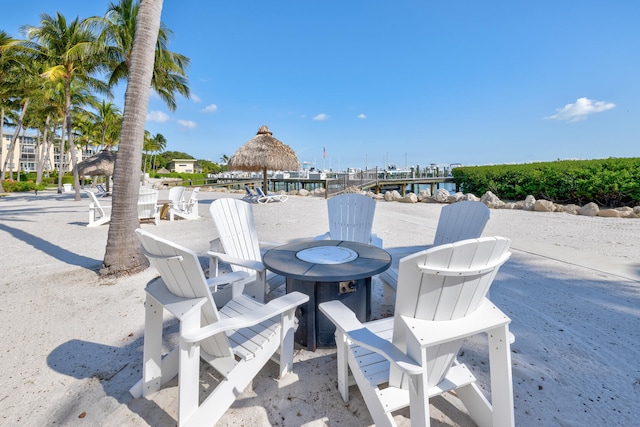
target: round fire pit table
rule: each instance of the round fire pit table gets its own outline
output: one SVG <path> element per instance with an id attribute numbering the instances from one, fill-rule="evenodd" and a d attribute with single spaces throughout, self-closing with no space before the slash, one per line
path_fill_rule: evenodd
<path id="1" fill-rule="evenodd" d="M 266 252 L 263 257 L 263 263 L 269 270 L 286 277 L 286 292 L 299 291 L 309 296 L 309 301 L 299 307 L 297 314 L 299 325 L 295 335 L 295 341 L 313 351 L 317 347 L 328 347 L 335 346 L 335 326 L 317 309 L 320 303 L 332 300 L 339 300 L 352 310 L 360 321 L 364 322 L 371 319 L 371 277 L 386 270 L 391 265 L 391 257 L 386 251 L 371 245 L 347 241 L 325 240 L 303 240 L 276 247 Z"/>

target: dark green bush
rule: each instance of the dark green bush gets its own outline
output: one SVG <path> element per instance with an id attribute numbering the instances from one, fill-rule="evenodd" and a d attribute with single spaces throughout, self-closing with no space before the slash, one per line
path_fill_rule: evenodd
<path id="1" fill-rule="evenodd" d="M 490 190 L 503 200 L 523 200 L 528 194 L 538 199 L 544 199 L 559 203 L 574 203 L 582 205 L 591 202 L 610 207 L 640 204 L 640 158 L 611 158 L 607 159 L 578 161 L 574 160 L 526 164 L 468 167 L 456 167 L 452 172 L 455 181 L 463 192 L 481 195 Z"/>

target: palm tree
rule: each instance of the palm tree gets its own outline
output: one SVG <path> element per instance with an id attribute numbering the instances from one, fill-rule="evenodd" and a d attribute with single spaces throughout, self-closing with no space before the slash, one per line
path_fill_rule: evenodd
<path id="1" fill-rule="evenodd" d="M 158 133 L 152 137 L 152 141 L 153 163 L 153 167 L 149 169 L 151 170 L 155 170 L 156 169 L 155 165 L 155 161 L 157 153 L 165 150 L 166 148 L 167 141 L 165 137 L 161 134 Z"/>
<path id="2" fill-rule="evenodd" d="M 88 21 L 80 21 L 78 17 L 67 24 L 66 18 L 58 12 L 55 17 L 42 13 L 40 27 L 26 26 L 22 30 L 27 34 L 28 40 L 24 45 L 49 65 L 41 75 L 52 81 L 61 80 L 64 84 L 65 103 L 64 110 L 64 118 L 65 124 L 63 131 L 67 138 L 72 160 L 75 192 L 75 200 L 80 201 L 79 184 L 79 179 L 76 167 L 77 163 L 77 158 L 73 142 L 71 111 L 71 88 L 72 82 L 77 81 L 96 91 L 104 93 L 108 92 L 106 85 L 97 78 L 92 77 L 92 73 L 97 71 L 101 65 L 101 59 L 98 53 L 100 47 L 97 43 L 95 35 L 89 30 Z"/>
<path id="3" fill-rule="evenodd" d="M 100 129 L 100 146 L 103 150 L 106 147 L 112 148 L 114 140 L 119 139 L 116 137 L 114 138 L 115 134 L 119 134 L 121 121 L 122 118 L 120 109 L 114 103 L 103 100 L 97 109 L 96 122 Z"/>
<path id="4" fill-rule="evenodd" d="M 148 161 L 150 165 L 149 157 L 149 153 L 152 151 L 153 145 L 151 133 L 147 130 L 145 130 L 144 135 L 142 151 L 147 155 L 143 158 L 143 172 L 147 173 L 147 163 Z"/>
<path id="5" fill-rule="evenodd" d="M 101 28 L 100 43 L 106 47 L 106 51 L 109 62 L 110 75 L 108 81 L 109 85 L 113 86 L 128 76 L 130 67 L 133 43 L 136 29 L 136 19 L 140 6 L 139 2 L 132 0 L 119 0 L 119 3 L 110 3 L 104 18 L 92 18 L 91 22 Z M 183 55 L 168 50 L 169 38 L 174 34 L 161 22 L 155 50 L 155 55 L 151 85 L 172 112 L 176 109 L 175 92 L 179 93 L 188 98 L 190 94 L 186 71 L 190 63 L 190 59 Z"/>
<path id="6" fill-rule="evenodd" d="M 134 40 L 128 69 L 129 75 L 125 97 L 125 102 L 118 160 L 114 172 L 114 190 L 112 202 L 112 214 L 104 260 L 100 271 L 100 275 L 115 275 L 134 274 L 147 268 L 150 264 L 142 251 L 140 243 L 134 230 L 139 226 L 137 210 L 132 207 L 137 205 L 139 186 L 138 180 L 130 178 L 139 175 L 141 168 L 142 143 L 144 136 L 146 115 L 148 107 L 150 87 L 154 68 L 154 53 L 160 27 L 160 22 L 163 0 L 144 0 L 138 9 Z"/>
<path id="7" fill-rule="evenodd" d="M 0 144 L 4 140 L 3 131 L 5 123 L 5 115 L 8 108 L 14 109 L 9 106 L 10 101 L 14 87 L 15 78 L 20 69 L 17 65 L 17 61 L 12 48 L 17 41 L 11 37 L 4 31 L 0 30 Z M 5 167 L 0 163 L 0 193 L 4 192 L 2 185 L 2 180 L 4 179 Z"/>

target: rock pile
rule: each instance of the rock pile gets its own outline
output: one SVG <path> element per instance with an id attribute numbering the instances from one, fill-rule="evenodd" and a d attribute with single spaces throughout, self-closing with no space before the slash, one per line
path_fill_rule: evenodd
<path id="1" fill-rule="evenodd" d="M 451 195 L 446 189 L 438 189 L 433 196 L 427 188 L 418 194 L 407 193 L 404 197 L 396 190 L 386 192 L 382 194 L 376 194 L 371 192 L 365 193 L 371 197 L 379 200 L 394 201 L 404 203 L 452 203 L 464 200 L 480 201 L 492 209 L 519 209 L 528 211 L 549 212 L 563 212 L 576 215 L 627 218 L 640 218 L 640 206 L 602 209 L 595 203 L 591 202 L 583 206 L 572 204 L 563 205 L 542 199 L 537 200 L 531 195 L 527 196 L 525 200 L 514 202 L 505 202 L 499 199 L 496 195 L 489 191 L 479 198 L 472 193 L 464 194 L 460 192 Z"/>

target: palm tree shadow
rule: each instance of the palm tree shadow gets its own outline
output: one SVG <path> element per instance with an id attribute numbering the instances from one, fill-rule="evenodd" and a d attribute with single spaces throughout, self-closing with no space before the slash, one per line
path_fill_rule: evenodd
<path id="1" fill-rule="evenodd" d="M 35 249 L 40 251 L 65 263 L 70 265 L 74 265 L 93 270 L 102 263 L 102 260 L 95 259 L 74 253 L 39 237 L 21 230 L 8 226 L 4 224 L 0 224 L 0 230 L 4 231 L 16 238 L 30 245 Z"/>

